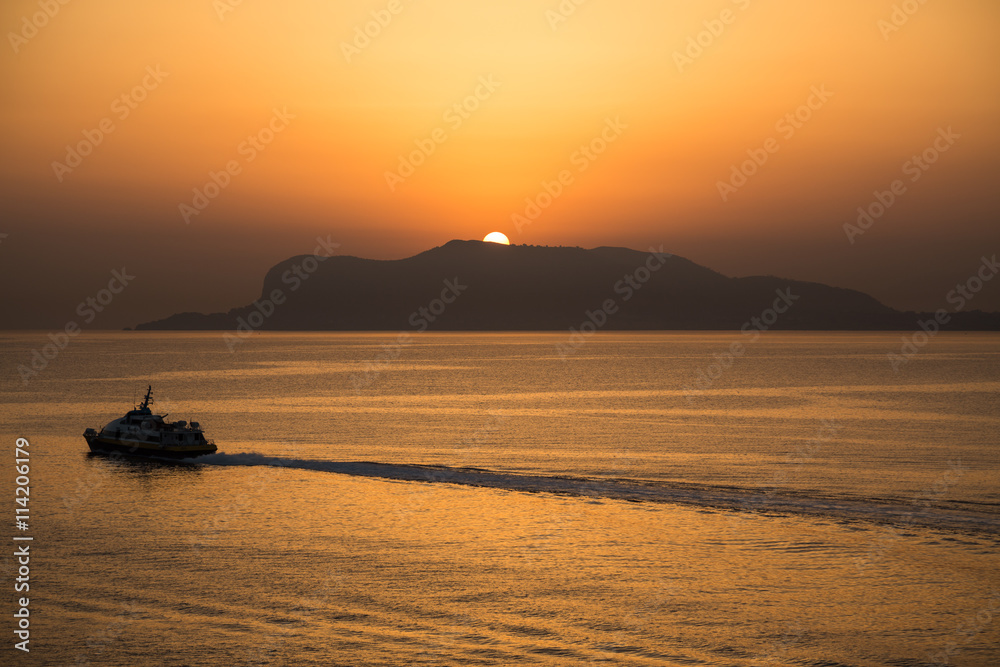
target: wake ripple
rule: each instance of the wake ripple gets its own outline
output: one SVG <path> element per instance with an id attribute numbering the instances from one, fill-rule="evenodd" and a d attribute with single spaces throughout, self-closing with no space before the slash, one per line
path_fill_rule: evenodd
<path id="1" fill-rule="evenodd" d="M 277 457 L 248 452 L 232 454 L 221 453 L 200 457 L 192 463 L 211 466 L 268 466 L 400 481 L 452 484 L 533 493 L 542 493 L 648 503 L 676 503 L 717 509 L 779 514 L 823 516 L 839 519 L 976 532 L 1000 533 L 1000 512 L 944 508 L 912 503 L 858 498 L 830 498 L 788 492 L 763 492 L 745 489 L 685 483 L 525 474 L 472 468 L 356 461 L 347 462 Z"/>

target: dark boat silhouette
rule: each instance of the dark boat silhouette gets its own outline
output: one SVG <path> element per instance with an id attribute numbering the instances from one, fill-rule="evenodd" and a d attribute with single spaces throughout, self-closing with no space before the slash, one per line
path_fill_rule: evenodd
<path id="1" fill-rule="evenodd" d="M 168 422 L 163 418 L 167 416 L 154 414 L 150 408 L 153 401 L 152 390 L 150 385 L 140 406 L 104 426 L 99 432 L 92 428 L 87 428 L 83 435 L 92 452 L 107 453 L 119 453 L 128 455 L 185 459 L 215 453 L 217 448 L 214 442 L 206 439 L 198 422 L 188 423 L 184 421 Z"/>

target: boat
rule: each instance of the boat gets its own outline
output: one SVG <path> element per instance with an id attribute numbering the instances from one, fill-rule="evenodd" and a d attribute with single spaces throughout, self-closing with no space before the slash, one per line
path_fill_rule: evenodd
<path id="1" fill-rule="evenodd" d="M 98 431 L 92 428 L 85 429 L 84 436 L 92 452 L 105 453 L 117 453 L 126 455 L 186 459 L 215 453 L 217 448 L 214 442 L 206 439 L 199 423 L 182 421 L 168 422 L 164 419 L 167 415 L 155 415 L 150 407 L 153 402 L 152 389 L 150 384 L 141 404 L 121 417 L 112 421 Z"/>

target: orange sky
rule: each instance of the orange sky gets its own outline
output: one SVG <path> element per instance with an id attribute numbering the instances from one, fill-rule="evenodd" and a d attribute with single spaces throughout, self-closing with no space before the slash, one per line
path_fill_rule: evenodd
<path id="1" fill-rule="evenodd" d="M 935 308 L 948 290 L 978 267 L 980 255 L 998 252 L 1000 133 L 1000 2 L 975 0 L 926 3 L 891 32 L 885 28 L 900 0 L 843 0 L 822 2 L 591 0 L 557 23 L 560 0 L 386 0 L 345 2 L 245 0 L 221 14 L 228 0 L 93 1 L 68 3 L 34 31 L 24 23 L 41 10 L 37 2 L 5 1 L 0 12 L 7 43 L 0 63 L 4 215 L 0 259 L 4 282 L 23 282 L 8 299 L 11 326 L 56 326 L 119 265 L 135 264 L 135 235 L 144 240 L 143 273 L 119 310 L 95 325 L 120 326 L 182 310 L 224 310 L 255 297 L 267 266 L 313 249 L 315 236 L 331 234 L 346 254 L 383 258 L 404 257 L 455 238 L 476 238 L 501 230 L 516 244 L 663 246 L 732 276 L 765 273 L 861 289 L 898 308 Z M 896 179 L 906 180 L 908 190 L 870 229 L 850 243 L 843 227 Z M 914 183 L 903 172 L 903 163 L 933 144 L 940 128 L 950 128 L 961 137 Z M 771 137 L 778 149 L 724 202 L 718 184 Z M 227 186 L 196 216 L 181 210 L 227 162 L 236 166 Z M 563 192 L 528 225 L 511 220 L 566 170 Z M 113 129 L 71 170 L 53 164 L 102 124 Z M 418 143 L 435 147 L 403 182 L 386 177 Z M 776 123 L 808 102 L 815 88 L 831 92 L 793 131 Z M 369 42 L 345 49 L 374 13 L 386 23 Z M 602 135 L 615 138 L 592 160 L 579 150 Z M 1000 289 L 992 288 L 974 306 L 1000 310 Z M 679 65 L 678 54 L 708 29 L 700 37 L 705 46 Z M 141 101 L 121 100 L 137 86 Z M 30 267 L 45 276 L 22 280 Z"/>

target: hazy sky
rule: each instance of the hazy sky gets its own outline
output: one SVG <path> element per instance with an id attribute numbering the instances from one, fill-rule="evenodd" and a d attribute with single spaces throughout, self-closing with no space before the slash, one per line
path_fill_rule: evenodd
<path id="1" fill-rule="evenodd" d="M 88 326 L 113 329 L 184 310 L 223 311 L 256 298 L 266 268 L 289 256 L 312 252 L 319 235 L 340 243 L 339 253 L 385 259 L 405 257 L 448 241 L 502 231 L 515 243 L 646 248 L 653 244 L 729 275 L 769 274 L 860 289 L 902 310 L 943 308 L 948 291 L 1000 248 L 1000 3 L 988 0 L 916 3 L 899 0 L 778 1 L 774 0 L 589 0 L 564 17 L 569 0 L 282 0 L 93 0 L 67 3 L 8 0 L 2 4 L 2 202 L 0 268 L 4 327 L 52 328 L 77 318 L 76 305 L 106 286 L 114 270 L 124 267 L 136 278 Z M 897 179 L 895 201 L 860 234 L 844 232 Z M 989 285 L 969 307 L 1000 310 L 1000 285 Z M 534 214 L 527 202 L 546 193 L 531 224 L 516 224 L 512 216 Z M 893 7 L 918 8 L 910 16 Z"/>

